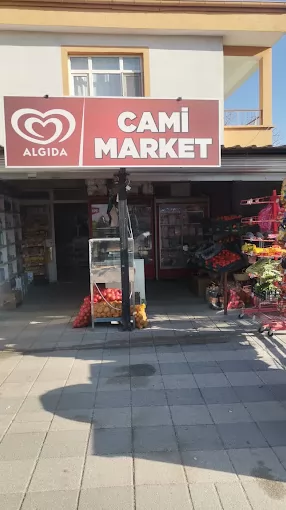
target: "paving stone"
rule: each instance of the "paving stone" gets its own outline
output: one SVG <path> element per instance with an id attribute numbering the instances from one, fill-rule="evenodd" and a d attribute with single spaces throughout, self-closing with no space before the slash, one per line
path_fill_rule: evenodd
<path id="1" fill-rule="evenodd" d="M 162 376 L 164 384 L 165 389 L 179 389 L 186 388 L 190 389 L 197 388 L 197 384 L 196 383 L 193 375 L 189 374 L 185 374 L 179 375 L 164 375 Z"/>
<path id="2" fill-rule="evenodd" d="M 95 408 L 110 408 L 127 407 L 131 406 L 131 391 L 101 391 L 96 394 L 95 401 Z"/>
<path id="3" fill-rule="evenodd" d="M 286 446 L 286 421 L 275 421 L 277 422 L 269 421 L 262 421 L 257 423 L 262 433 L 268 442 L 270 446 Z"/>
<path id="4" fill-rule="evenodd" d="M 193 509 L 188 490 L 186 485 L 182 485 L 178 486 L 174 485 L 158 485 L 156 486 L 151 485 L 147 486 L 136 486 L 136 510 L 156 510 L 160 509 L 169 510 L 191 510 Z"/>
<path id="5" fill-rule="evenodd" d="M 204 399 L 207 404 L 226 404 L 239 403 L 240 399 L 234 391 L 234 389 L 230 387 L 221 387 L 223 388 L 218 387 L 212 388 L 211 386 L 207 388 L 201 388 L 201 392 Z"/>
<path id="6" fill-rule="evenodd" d="M 215 425 L 200 425 L 196 426 L 177 426 L 176 429 L 179 445 L 179 449 L 183 451 L 186 450 L 192 451 L 193 450 L 197 451 L 202 450 L 222 450 L 223 446 L 220 438 L 217 432 Z"/>
<path id="7" fill-rule="evenodd" d="M 132 407 L 132 427 L 151 426 L 168 425 L 172 425 L 172 423 L 169 408 L 168 406 L 156 406 L 152 407 Z"/>
<path id="8" fill-rule="evenodd" d="M 100 378 L 99 380 L 98 387 L 98 391 L 123 391 L 130 390 L 130 377 L 122 376 L 118 376 L 116 377 L 104 378 Z"/>
<path id="9" fill-rule="evenodd" d="M 29 493 L 26 496 L 21 510 L 50 510 L 53 508 L 56 510 L 76 510 L 77 508 L 78 491 L 72 491 L 53 491 Z"/>
<path id="10" fill-rule="evenodd" d="M 184 471 L 181 462 L 180 456 L 178 452 L 151 452 L 146 454 L 142 454 L 138 457 L 135 458 L 135 485 L 154 485 L 177 484 L 181 484 L 185 483 Z"/>
<path id="11" fill-rule="evenodd" d="M 23 494 L 0 494 L 0 508 L 4 510 L 20 510 L 21 504 L 23 498 Z"/>
<path id="12" fill-rule="evenodd" d="M 183 352 L 174 353 L 164 352 L 157 352 L 158 359 L 160 364 L 170 363 L 171 364 L 175 363 L 179 365 L 181 363 L 186 363 L 186 359 Z"/>
<path id="13" fill-rule="evenodd" d="M 259 402 L 275 400 L 275 396 L 270 392 L 268 386 L 249 386 L 233 386 L 233 390 L 238 396 L 242 402 Z M 286 391 L 286 384 L 285 386 L 285 393 Z"/>
<path id="14" fill-rule="evenodd" d="M 1 396 L 0 401 L 0 414 L 8 415 L 12 415 L 17 413 L 24 401 L 25 397 L 10 397 L 6 398 Z"/>
<path id="15" fill-rule="evenodd" d="M 253 421 L 250 415 L 245 408 L 243 404 L 239 403 L 234 403 L 230 404 L 211 404 L 207 406 L 214 422 L 215 423 L 238 423 L 243 422 L 245 423 Z"/>
<path id="16" fill-rule="evenodd" d="M 263 383 L 256 373 L 252 372 L 225 372 L 225 374 L 227 378 L 232 386 L 261 386 L 264 384 Z"/>
<path id="17" fill-rule="evenodd" d="M 185 357 L 189 363 L 199 363 L 214 362 L 215 360 L 213 354 L 206 349 L 202 350 L 200 350 L 188 352 L 185 352 Z"/>
<path id="18" fill-rule="evenodd" d="M 183 388 L 181 389 L 176 389 L 166 390 L 167 399 L 169 406 L 176 405 L 180 406 L 181 405 L 196 405 L 205 404 L 201 394 L 200 390 L 196 388 L 192 389 Z"/>
<path id="19" fill-rule="evenodd" d="M 173 421 L 175 425 L 191 425 L 208 424 L 212 424 L 213 422 L 208 410 L 207 406 L 203 405 L 194 405 L 188 406 L 185 405 L 181 406 L 171 406 L 170 409 Z"/>
<path id="20" fill-rule="evenodd" d="M 159 426 L 157 427 L 151 426 L 147 427 L 135 427 L 133 430 L 134 450 L 136 454 L 142 452 L 144 453 L 160 451 L 176 451 L 178 448 L 175 434 L 174 430 L 172 426 Z"/>
<path id="21" fill-rule="evenodd" d="M 28 460 L 17 460 L 9 462 L 5 462 L 0 461 L 0 494 L 20 493 L 24 493 L 25 491 L 33 471 L 35 463 L 35 459 Z"/>
<path id="22" fill-rule="evenodd" d="M 36 381 L 32 387 L 29 392 L 29 396 L 36 396 L 40 397 L 51 391 L 54 393 L 52 394 L 58 393 L 62 393 L 64 386 L 65 388 L 66 379 L 59 379 L 61 380 L 56 380 L 48 382 L 38 382 Z"/>
<path id="23" fill-rule="evenodd" d="M 162 390 L 164 389 L 162 376 L 160 375 L 153 375 L 155 376 L 137 377 L 131 377 L 131 389 L 133 390 L 140 389 Z"/>
<path id="24" fill-rule="evenodd" d="M 160 370 L 162 375 L 172 375 L 187 374 L 191 374 L 191 370 L 187 362 L 175 363 L 176 362 L 172 363 L 164 363 L 160 364 Z"/>
<path id="25" fill-rule="evenodd" d="M 271 357 L 269 360 L 269 361 L 258 360 L 248 361 L 249 365 L 251 366 L 252 370 L 257 371 L 264 371 L 276 369 L 281 370 L 281 367 L 277 364 L 275 362 Z"/>
<path id="26" fill-rule="evenodd" d="M 259 480 L 269 480 L 286 481 L 286 472 L 274 453 L 271 448 L 259 448 L 257 449 L 246 449 L 228 450 L 231 461 L 241 481 L 250 481 L 255 478 Z"/>
<path id="27" fill-rule="evenodd" d="M 249 500 L 253 510 L 285 510 L 286 504 L 286 490 L 285 483 L 262 479 L 259 484 L 254 482 L 243 482 L 243 487 Z"/>
<path id="28" fill-rule="evenodd" d="M 286 470 L 286 446 L 279 446 L 277 447 L 273 447 L 273 450 L 280 461 Z"/>
<path id="29" fill-rule="evenodd" d="M 251 366 L 247 360 L 228 360 L 226 361 L 218 361 L 218 365 L 219 365 L 223 372 L 249 372 L 253 371 Z"/>
<path id="30" fill-rule="evenodd" d="M 245 406 L 248 411 L 255 421 L 278 421 L 282 420 L 286 421 L 286 409 L 278 402 L 254 402 L 250 403 L 246 403 Z"/>
<path id="31" fill-rule="evenodd" d="M 45 421 L 50 422 L 52 421 L 54 416 L 53 412 L 47 411 L 49 410 L 44 410 L 36 412 L 22 412 L 22 410 L 20 410 L 15 417 L 15 422 L 23 422 L 21 423 L 30 422 L 43 422 Z"/>
<path id="32" fill-rule="evenodd" d="M 201 483 L 199 484 L 193 484 L 189 486 L 190 490 L 191 498 L 194 505 L 194 510 L 221 510 L 222 508 L 214 485 L 210 484 Z"/>
<path id="33" fill-rule="evenodd" d="M 88 448 L 88 455 L 100 455 L 123 454 L 132 452 L 131 428 L 125 428 L 103 429 L 93 429 L 90 438 Z"/>
<path id="34" fill-rule="evenodd" d="M 78 510 L 134 510 L 134 498 L 133 489 L 130 487 L 109 487 L 107 488 L 102 488 L 82 490 L 80 497 Z"/>
<path id="35" fill-rule="evenodd" d="M 166 354 L 175 353 L 182 353 L 182 350 L 180 345 L 167 345 L 165 346 L 157 346 L 156 349 L 157 354 L 161 354 L 168 353 Z"/>
<path id="36" fill-rule="evenodd" d="M 111 456 L 88 456 L 86 462 L 83 477 L 82 487 L 85 489 L 100 487 L 108 487 L 131 486 L 133 483 L 133 472 L 132 468 L 133 464 L 132 456 L 113 455 Z"/>
<path id="37" fill-rule="evenodd" d="M 79 489 L 80 485 L 81 476 L 83 468 L 83 458 L 78 458 L 74 457 L 70 458 L 66 457 L 67 458 L 54 458 L 48 459 L 40 458 L 32 478 L 29 488 L 29 492 L 38 492 L 64 490 L 75 490 Z"/>
<path id="38" fill-rule="evenodd" d="M 41 371 L 42 370 L 38 368 L 34 369 L 19 370 L 18 368 L 15 368 L 9 376 L 7 377 L 6 382 L 9 383 L 34 383 L 38 377 Z"/>
<path id="39" fill-rule="evenodd" d="M 78 430 L 76 431 L 67 430 L 65 431 L 50 431 L 47 435 L 43 448 L 41 452 L 41 458 L 81 457 L 85 455 L 87 445 L 89 430 L 83 431 Z"/>
<path id="40" fill-rule="evenodd" d="M 9 428 L 7 432 L 8 435 L 13 434 L 18 434 L 38 432 L 46 432 L 49 430 L 51 423 L 46 421 L 47 422 L 27 422 L 23 423 L 13 422 Z"/>
<path id="41" fill-rule="evenodd" d="M 94 407 L 95 397 L 94 393 L 71 393 L 62 395 L 59 401 L 57 409 L 59 410 L 80 409 L 91 409 Z"/>
<path id="42" fill-rule="evenodd" d="M 210 374 L 221 373 L 222 371 L 217 362 L 213 361 L 202 363 L 204 362 L 189 362 L 189 366 L 192 373 L 195 374 Z"/>
<path id="43" fill-rule="evenodd" d="M 247 448 L 260 448 L 268 446 L 263 436 L 255 423 L 234 423 L 230 424 L 218 424 L 217 428 L 224 444 L 226 449 Z"/>
<path id="44" fill-rule="evenodd" d="M 28 396 L 22 404 L 20 412 L 22 413 L 26 413 L 39 412 L 45 410 L 53 414 L 59 402 L 60 394 L 56 394 L 54 395 L 45 396 L 44 401 L 38 397 Z"/>
<path id="45" fill-rule="evenodd" d="M 18 397 L 27 396 L 32 387 L 32 383 L 26 383 L 18 382 L 12 383 L 4 382 L 0 387 L 0 397 L 8 398 L 9 397 Z"/>
<path id="46" fill-rule="evenodd" d="M 126 408 L 96 408 L 93 415 L 92 426 L 97 429 L 106 428 L 114 428 L 131 427 L 131 407 Z"/>
<path id="47" fill-rule="evenodd" d="M 235 481 L 237 478 L 229 458 L 225 451 L 186 451 L 182 453 L 183 463 L 185 467 L 187 478 L 189 483 L 201 483 L 228 482 Z"/>
<path id="48" fill-rule="evenodd" d="M 273 369 L 275 370 L 261 371 L 259 372 L 259 376 L 265 384 L 273 385 L 278 384 L 286 384 L 286 370 L 279 370 Z"/>
<path id="49" fill-rule="evenodd" d="M 279 384 L 275 385 L 268 385 L 267 388 L 269 391 L 273 396 L 275 400 L 283 401 L 285 400 L 286 392 L 286 384 Z M 268 400 L 272 400 L 271 398 Z"/>
<path id="50" fill-rule="evenodd" d="M 58 413 L 58 415 L 55 415 L 53 420 L 51 424 L 51 431 L 64 430 L 85 430 L 90 429 L 90 426 L 92 418 L 93 410 L 89 409 L 73 409 L 69 410 L 63 410 Z"/>
<path id="51" fill-rule="evenodd" d="M 251 510 L 250 505 L 240 483 L 234 482 L 228 483 L 216 483 L 216 489 L 218 493 L 223 510 Z"/>
<path id="52" fill-rule="evenodd" d="M 138 390 L 131 392 L 132 400 L 132 406 L 138 407 L 145 406 L 162 406 L 167 405 L 166 393 L 162 390 Z"/>
<path id="53" fill-rule="evenodd" d="M 220 388 L 230 386 L 230 384 L 225 375 L 223 373 L 211 374 L 195 374 L 195 379 L 197 384 L 199 388 L 216 387 Z"/>
<path id="54" fill-rule="evenodd" d="M 0 445 L 0 457 L 1 461 L 25 460 L 37 458 L 45 438 L 45 433 L 24 433 L 20 434 L 7 434 L 3 439 Z"/>

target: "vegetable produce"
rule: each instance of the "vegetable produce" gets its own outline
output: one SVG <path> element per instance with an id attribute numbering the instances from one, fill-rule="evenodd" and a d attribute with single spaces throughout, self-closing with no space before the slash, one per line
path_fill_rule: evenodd
<path id="1" fill-rule="evenodd" d="M 220 268 L 224 268 L 239 260 L 240 260 L 240 256 L 236 253 L 232 252 L 228 250 L 222 250 L 220 253 L 207 261 L 207 267 L 211 267 L 215 270 L 219 270 Z"/>
<path id="2" fill-rule="evenodd" d="M 276 244 L 269 247 L 265 247 L 261 248 L 256 246 L 256 245 L 249 243 L 245 243 L 242 247 L 242 251 L 247 254 L 253 254 L 257 256 L 264 257 L 281 257 L 286 254 L 286 250 L 277 245 Z"/>
<path id="3" fill-rule="evenodd" d="M 80 328 L 89 326 L 91 321 L 91 303 L 90 296 L 86 296 L 84 299 L 83 303 L 80 308 L 80 310 L 77 316 L 73 322 L 73 328 Z"/>

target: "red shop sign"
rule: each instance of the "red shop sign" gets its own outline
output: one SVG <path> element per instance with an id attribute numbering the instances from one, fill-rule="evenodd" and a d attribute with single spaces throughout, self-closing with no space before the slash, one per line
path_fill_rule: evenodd
<path id="1" fill-rule="evenodd" d="M 219 100 L 186 100 L 139 98 L 86 98 L 66 97 L 56 98 L 4 97 L 4 105 L 6 140 L 5 154 L 7 167 L 41 167 L 50 168 L 65 167 L 69 168 L 100 167 L 116 168 L 121 167 L 220 167 L 219 120 Z"/>

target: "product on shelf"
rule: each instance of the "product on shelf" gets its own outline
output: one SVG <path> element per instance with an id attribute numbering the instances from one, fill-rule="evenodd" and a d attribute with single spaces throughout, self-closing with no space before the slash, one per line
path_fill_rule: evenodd
<path id="1" fill-rule="evenodd" d="M 224 249 L 217 255 L 213 257 L 206 262 L 206 267 L 213 270 L 218 271 L 232 265 L 234 262 L 238 262 L 241 258 L 238 254 L 225 249 Z"/>
<path id="2" fill-rule="evenodd" d="M 73 328 L 81 328 L 89 326 L 91 322 L 91 305 L 90 296 L 86 296 L 83 301 L 83 303 L 80 308 L 80 310 L 73 322 Z"/>

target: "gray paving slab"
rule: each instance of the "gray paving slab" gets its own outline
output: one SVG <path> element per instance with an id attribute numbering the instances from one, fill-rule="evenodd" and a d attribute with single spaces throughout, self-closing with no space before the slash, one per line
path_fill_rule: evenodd
<path id="1" fill-rule="evenodd" d="M 80 484 L 84 460 L 83 458 L 69 457 L 63 458 L 50 458 L 52 459 L 41 458 L 38 463 L 32 477 L 28 492 L 58 491 L 62 490 L 66 491 L 73 490 L 77 490 L 80 488 Z"/>
<path id="2" fill-rule="evenodd" d="M 286 384 L 282 384 L 272 385 L 271 384 L 266 386 L 268 391 L 272 394 L 274 399 L 276 400 L 283 401 L 286 399 Z"/>
<path id="3" fill-rule="evenodd" d="M 155 406 L 151 407 L 132 407 L 132 423 L 133 427 L 141 427 L 143 426 L 150 427 L 148 426 L 172 425 L 171 417 L 170 412 L 168 406 Z"/>
<path id="4" fill-rule="evenodd" d="M 65 394 L 60 397 L 57 408 L 58 410 L 81 409 L 91 409 L 94 407 L 95 399 L 95 395 L 92 393 L 86 392 L 88 393 L 75 393 Z"/>
<path id="5" fill-rule="evenodd" d="M 271 402 L 257 402 L 245 403 L 245 407 L 255 421 L 278 421 L 282 420 L 286 421 L 286 410 L 281 403 L 277 402 L 269 401 Z"/>
<path id="6" fill-rule="evenodd" d="M 242 482 L 253 481 L 253 479 L 262 480 L 267 480 L 286 481 L 286 472 L 271 448 L 259 448 L 257 449 L 244 449 L 228 450 L 229 456 L 238 476 Z"/>
<path id="7" fill-rule="evenodd" d="M 97 408 L 107 408 L 130 407 L 131 403 L 131 391 L 102 391 L 96 393 L 94 406 Z"/>
<path id="8" fill-rule="evenodd" d="M 276 400 L 275 395 L 272 393 L 267 385 L 259 386 L 250 386 L 247 385 L 243 386 L 233 386 L 233 389 L 242 402 L 256 402 L 271 401 Z M 285 396 L 286 394 L 286 385 L 285 387 Z"/>
<path id="9" fill-rule="evenodd" d="M 266 439 L 270 446 L 286 446 L 286 421 L 259 421 L 258 425 L 262 433 Z"/>
<path id="10" fill-rule="evenodd" d="M 189 366 L 192 373 L 195 374 L 210 374 L 221 373 L 222 371 L 219 365 L 214 361 L 204 362 L 189 362 Z"/>
<path id="11" fill-rule="evenodd" d="M 147 485 L 145 486 L 137 486 L 135 494 L 136 496 L 136 510 L 156 510 L 160 509 L 169 510 L 193 510 L 193 506 L 191 502 L 187 486 L 185 485 L 180 486 L 172 485 Z"/>
<path id="12" fill-rule="evenodd" d="M 92 421 L 92 425 L 95 429 L 110 428 L 114 428 L 131 427 L 131 407 L 126 407 L 122 408 L 95 408 Z"/>
<path id="13" fill-rule="evenodd" d="M 29 459 L 27 460 L 3 461 L 0 461 L 0 494 L 20 493 L 24 493 L 26 489 L 32 474 L 35 464 L 35 459 Z"/>
<path id="14" fill-rule="evenodd" d="M 225 423 L 223 424 L 217 424 L 216 426 L 222 440 L 224 444 L 225 448 L 229 449 L 244 448 L 260 448 L 267 447 L 268 445 L 264 437 L 255 423 Z"/>
<path id="15" fill-rule="evenodd" d="M 134 495 L 132 487 L 109 487 L 105 488 L 101 487 L 101 488 L 82 490 L 79 501 L 79 505 L 78 510 L 134 510 Z"/>
<path id="16" fill-rule="evenodd" d="M 35 433 L 8 434 L 3 438 L 0 447 L 0 457 L 1 461 L 25 460 L 32 459 L 36 459 L 38 456 L 45 438 L 45 433 L 41 432 Z"/>
<path id="17" fill-rule="evenodd" d="M 22 506 L 21 510 L 51 510 L 52 508 L 56 510 L 77 510 L 78 491 L 73 491 L 70 490 L 66 491 L 52 491 L 29 493 L 26 496 Z M 9 506 L 6 510 L 10 510 Z"/>
<path id="18" fill-rule="evenodd" d="M 160 390 L 164 390 L 163 380 L 161 375 L 153 375 L 155 376 L 143 377 L 132 377 L 131 380 L 131 390 L 142 389 Z"/>
<path id="19" fill-rule="evenodd" d="M 186 481 L 182 465 L 180 456 L 178 452 L 151 452 L 149 453 L 141 454 L 135 457 L 134 461 L 135 463 L 134 467 L 135 471 L 135 485 L 156 485 L 179 484 L 184 484 Z"/>
<path id="20" fill-rule="evenodd" d="M 252 510 L 248 499 L 240 483 L 234 482 L 228 483 L 216 483 L 215 485 L 223 510 Z"/>
<path id="21" fill-rule="evenodd" d="M 246 494 L 249 500 L 253 510 L 285 510 L 286 504 L 286 492 L 285 483 L 273 481 L 265 480 L 261 480 L 260 484 L 253 482 L 243 482 L 243 487 Z"/>
<path id="22" fill-rule="evenodd" d="M 208 387 L 206 388 L 201 388 L 201 393 L 204 399 L 207 404 L 226 404 L 239 403 L 240 399 L 232 387 Z"/>
<path id="23" fill-rule="evenodd" d="M 12 414 L 12 415 L 17 413 L 24 401 L 25 397 L 1 397 L 0 400 L 0 414 Z"/>
<path id="24" fill-rule="evenodd" d="M 69 430 L 63 431 L 49 431 L 45 440 L 41 453 L 40 458 L 53 458 L 76 457 L 82 457 L 85 455 L 89 434 L 89 430 L 75 430 L 77 431 Z"/>
<path id="25" fill-rule="evenodd" d="M 184 465 L 186 472 L 188 483 L 192 484 L 197 483 L 233 482 L 237 480 L 237 476 L 230 461 L 229 457 L 226 451 L 211 451 L 188 451 L 182 452 L 183 465 Z"/>
<path id="26" fill-rule="evenodd" d="M 273 450 L 276 455 L 285 469 L 286 469 L 286 446 L 279 446 L 277 447 L 273 447 Z"/>
<path id="27" fill-rule="evenodd" d="M 133 430 L 134 451 L 136 455 L 140 453 L 144 453 L 160 451 L 176 451 L 178 448 L 174 428 L 171 426 L 160 426 L 156 427 L 151 426 L 147 427 L 135 427 Z"/>
<path id="28" fill-rule="evenodd" d="M 169 406 L 176 405 L 196 405 L 205 404 L 201 394 L 200 390 L 196 388 L 192 389 L 184 388 L 179 389 L 174 389 L 166 390 L 166 395 Z"/>
<path id="29" fill-rule="evenodd" d="M 145 406 L 162 406 L 167 405 L 166 391 L 162 390 L 145 390 L 131 391 L 132 402 L 132 406 L 138 407 Z"/>
<path id="30" fill-rule="evenodd" d="M 173 423 L 176 425 L 191 425 L 208 424 L 212 424 L 213 421 L 208 410 L 207 406 L 203 405 L 192 405 L 190 406 L 184 405 L 180 406 L 171 406 L 170 409 L 172 417 Z"/>
<path id="31" fill-rule="evenodd" d="M 226 387 L 230 386 L 230 382 L 229 381 L 223 373 L 213 373 L 215 374 L 210 373 L 210 374 L 194 374 L 195 380 L 199 388 L 216 387 L 223 388 L 221 387 Z"/>
<path id="32" fill-rule="evenodd" d="M 133 460 L 131 455 L 127 456 L 119 455 L 113 455 L 111 456 L 88 456 L 86 462 L 83 475 L 82 486 L 83 489 L 87 489 L 101 487 L 111 487 L 132 486 L 133 482 Z"/>
<path id="33" fill-rule="evenodd" d="M 191 374 L 191 370 L 189 364 L 186 362 L 182 362 L 178 363 L 174 362 L 175 363 L 161 363 L 160 366 L 160 371 L 162 375 L 172 375 L 187 374 Z"/>
<path id="34" fill-rule="evenodd" d="M 179 374 L 177 375 L 163 375 L 162 377 L 165 389 L 178 389 L 189 388 L 187 389 L 197 388 L 197 384 L 193 375 L 189 374 Z"/>
<path id="35" fill-rule="evenodd" d="M 221 423 L 237 423 L 244 422 L 242 423 L 252 422 L 253 420 L 249 413 L 247 411 L 243 404 L 239 403 L 233 403 L 231 404 L 209 404 L 208 409 L 214 422 L 218 424 Z"/>
<path id="36" fill-rule="evenodd" d="M 273 385 L 278 384 L 286 384 L 286 370 L 279 370 L 273 369 L 275 370 L 261 371 L 259 372 L 259 376 L 265 384 Z"/>
<path id="37" fill-rule="evenodd" d="M 93 429 L 91 433 L 88 448 L 87 455 L 101 455 L 124 454 L 132 452 L 132 439 L 131 428 L 127 428 L 99 429 Z"/>
<path id="38" fill-rule="evenodd" d="M 23 498 L 23 494 L 0 494 L 0 508 L 4 510 L 20 510 L 21 504 Z"/>
<path id="39" fill-rule="evenodd" d="M 54 431 L 61 430 L 86 430 L 90 428 L 93 413 L 93 409 L 71 409 L 69 410 L 63 410 L 59 412 L 55 415 L 51 424 L 51 431 L 56 430 Z"/>
<path id="40" fill-rule="evenodd" d="M 232 386 L 262 386 L 263 384 L 262 380 L 260 379 L 256 373 L 252 372 L 225 372 L 225 374 L 228 380 Z"/>
<path id="41" fill-rule="evenodd" d="M 222 509 L 218 495 L 214 485 L 205 483 L 201 483 L 199 484 L 191 484 L 189 487 L 192 500 L 194 506 L 194 510 L 222 510 Z"/>
<path id="42" fill-rule="evenodd" d="M 176 433 L 178 438 L 179 448 L 181 451 L 187 450 L 191 451 L 204 450 L 223 450 L 223 445 L 218 433 L 215 425 L 198 425 L 196 426 L 176 426 Z"/>

